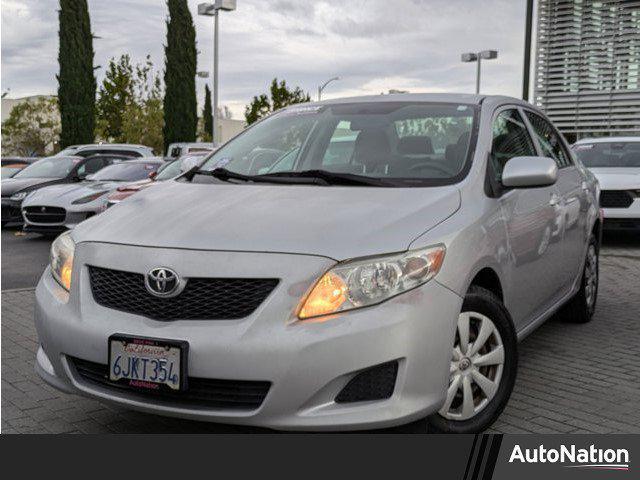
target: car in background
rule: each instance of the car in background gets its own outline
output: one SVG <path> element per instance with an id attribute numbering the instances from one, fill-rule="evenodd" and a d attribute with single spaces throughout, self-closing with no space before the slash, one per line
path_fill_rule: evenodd
<path id="1" fill-rule="evenodd" d="M 12 177 L 18 172 L 39 159 L 39 157 L 3 157 L 1 161 L 1 178 L 3 179 Z"/>
<path id="2" fill-rule="evenodd" d="M 607 229 L 640 230 L 640 137 L 608 137 L 604 138 L 581 139 L 572 146 L 572 150 L 584 166 L 588 168 L 598 179 L 600 186 L 600 205 L 603 210 L 605 220 L 604 224 Z"/>
<path id="3" fill-rule="evenodd" d="M 23 223 L 21 210 L 22 203 L 28 195 L 39 189 L 53 185 L 74 183 L 83 180 L 86 176 L 96 172 L 118 160 L 127 160 L 132 157 L 116 155 L 96 155 L 86 158 L 79 156 L 54 156 L 41 159 L 26 167 L 9 178 L 3 179 L 1 184 L 2 222 L 3 227 L 8 223 Z"/>
<path id="4" fill-rule="evenodd" d="M 41 189 L 29 196 L 22 204 L 22 212 L 24 219 L 24 230 L 28 232 L 47 234 L 57 233 L 74 227 L 84 220 L 102 211 L 106 202 L 107 194 L 122 184 L 144 179 L 157 170 L 164 162 L 159 158 L 146 158 L 144 159 L 134 159 L 124 162 L 116 163 L 107 167 L 92 175 L 87 176 L 84 181 L 78 183 L 63 185 L 55 185 Z"/>
<path id="5" fill-rule="evenodd" d="M 149 178 L 119 187 L 107 197 L 107 201 L 105 209 L 119 203 L 123 200 L 138 192 L 156 184 L 158 182 L 166 181 L 184 173 L 195 167 L 200 165 L 207 156 L 204 154 L 191 154 L 172 161 L 166 162 L 155 172 L 149 175 Z"/>
<path id="6" fill-rule="evenodd" d="M 91 144 L 70 146 L 55 155 L 58 156 L 69 156 L 69 155 L 86 157 L 98 154 L 119 154 L 131 157 L 153 157 L 154 155 L 153 150 L 149 147 L 143 145 L 127 144 L 117 144 L 100 143 L 96 144 Z"/>
<path id="7" fill-rule="evenodd" d="M 176 159 L 187 154 L 191 154 L 195 153 L 206 154 L 215 151 L 217 147 L 216 148 L 212 142 L 180 142 L 170 144 L 167 149 L 166 156 L 166 160 Z"/>

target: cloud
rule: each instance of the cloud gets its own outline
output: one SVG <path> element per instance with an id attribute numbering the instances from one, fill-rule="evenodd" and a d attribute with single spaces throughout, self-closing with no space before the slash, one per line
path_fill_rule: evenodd
<path id="1" fill-rule="evenodd" d="M 520 91 L 523 39 L 524 3 L 509 0 L 277 0 L 238 0 L 238 11 L 220 14 L 220 100 L 232 108 L 235 118 L 241 118 L 244 106 L 253 96 L 266 90 L 273 77 L 283 78 L 315 95 L 318 83 L 339 74 L 341 81 L 330 84 L 325 93 L 325 98 L 376 93 L 394 88 L 412 91 L 446 91 L 469 92 L 474 89 L 475 65 L 459 63 L 460 54 L 465 51 L 494 48 L 499 50 L 499 59 L 483 64 L 483 92 L 518 96 Z M 58 2 L 54 0 L 2 0 L 2 89 L 14 97 L 35 94 L 56 93 Z M 167 4 L 161 0 L 89 0 L 93 31 L 97 37 L 94 42 L 95 65 L 105 66 L 110 57 L 128 53 L 139 62 L 149 53 L 158 69 L 162 71 L 166 28 Z M 199 55 L 197 69 L 211 71 L 213 23 L 211 17 L 197 17 L 197 0 L 189 0 L 196 27 Z M 206 80 L 197 79 L 198 92 L 202 100 Z M 98 69 L 99 82 L 104 69 Z"/>

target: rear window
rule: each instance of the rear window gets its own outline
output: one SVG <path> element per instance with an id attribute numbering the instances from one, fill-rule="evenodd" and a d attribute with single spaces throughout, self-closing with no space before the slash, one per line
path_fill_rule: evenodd
<path id="1" fill-rule="evenodd" d="M 640 167 L 640 142 L 601 142 L 596 143 L 586 143 L 576 144 L 571 148 L 575 154 L 586 167 L 597 168 L 615 167 L 616 168 L 636 168 Z"/>

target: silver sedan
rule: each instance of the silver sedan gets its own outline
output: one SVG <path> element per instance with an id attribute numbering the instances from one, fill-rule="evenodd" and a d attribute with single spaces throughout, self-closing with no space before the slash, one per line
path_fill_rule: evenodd
<path id="1" fill-rule="evenodd" d="M 35 321 L 41 344 L 35 369 L 48 383 L 60 389 L 146 412 L 209 421 L 264 426 L 279 429 L 365 429 L 418 421 L 444 432 L 480 432 L 498 417 L 509 399 L 517 373 L 517 342 L 557 312 L 570 322 L 589 322 L 596 306 L 601 221 L 595 177 L 574 160 L 564 139 L 539 109 L 510 97 L 420 94 L 365 97 L 289 106 L 251 127 L 213 153 L 200 169 L 146 190 L 57 238 L 52 247 L 51 262 L 37 288 Z"/>

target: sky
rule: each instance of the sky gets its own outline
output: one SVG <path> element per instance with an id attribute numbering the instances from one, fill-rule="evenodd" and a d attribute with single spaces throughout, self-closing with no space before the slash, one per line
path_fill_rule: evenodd
<path id="1" fill-rule="evenodd" d="M 299 86 L 316 98 L 318 85 L 335 76 L 342 78 L 326 88 L 323 98 L 378 94 L 394 89 L 416 92 L 473 92 L 475 88 L 475 64 L 460 62 L 460 53 L 494 48 L 499 51 L 499 59 L 483 62 L 482 93 L 521 96 L 525 10 L 524 0 L 237 0 L 237 11 L 222 13 L 220 20 L 220 104 L 229 106 L 235 118 L 243 118 L 244 107 L 253 96 L 265 92 L 272 78 L 285 79 L 290 86 Z M 11 98 L 40 94 L 55 94 L 57 89 L 58 0 L 1 0 L 1 91 Z M 108 59 L 126 53 L 141 63 L 148 53 L 159 71 L 163 70 L 167 9 L 165 0 L 88 0 L 94 43 L 97 82 L 101 82 Z M 188 0 L 196 30 L 199 70 L 212 71 L 213 18 L 197 16 L 197 0 Z M 197 78 L 197 86 L 200 105 L 203 100 L 205 83 L 212 80 Z"/>

